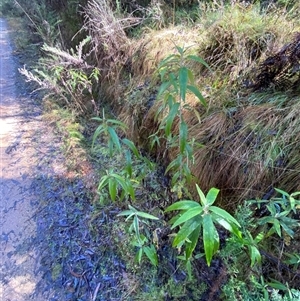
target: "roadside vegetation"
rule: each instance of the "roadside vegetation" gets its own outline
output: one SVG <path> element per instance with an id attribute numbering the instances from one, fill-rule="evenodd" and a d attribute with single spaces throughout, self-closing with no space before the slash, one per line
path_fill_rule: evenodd
<path id="1" fill-rule="evenodd" d="M 58 135 L 63 138 L 70 171 L 68 179 L 83 178 L 67 201 L 69 216 L 80 225 L 69 245 L 54 243 L 68 236 L 75 222 L 59 233 L 49 226 L 45 249 L 51 240 L 55 247 L 49 248 L 47 268 L 52 270 L 46 281 L 64 284 L 68 300 L 213 300 L 300 300 L 300 232 L 299 228 L 300 192 L 300 34 L 299 2 L 290 0 L 270 1 L 165 1 L 121 0 L 15 1 L 3 0 L 0 6 L 1 13 L 9 18 L 13 27 L 18 19 L 30 34 L 27 38 L 15 37 L 16 50 L 19 54 L 35 47 L 33 52 L 40 58 L 19 70 L 35 90 L 40 90 L 46 120 L 55 125 Z M 82 184 L 88 192 L 77 198 Z M 74 260 L 74 247 L 80 259 Z M 60 211 L 52 204 L 58 218 Z"/>

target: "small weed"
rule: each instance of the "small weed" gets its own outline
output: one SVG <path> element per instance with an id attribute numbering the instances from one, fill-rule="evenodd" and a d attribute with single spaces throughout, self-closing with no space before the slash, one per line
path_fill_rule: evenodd
<path id="1" fill-rule="evenodd" d="M 134 237 L 131 242 L 134 247 L 138 248 L 136 256 L 136 260 L 140 265 L 144 253 L 148 259 L 149 259 L 152 265 L 157 266 L 158 264 L 158 259 L 156 251 L 154 244 L 150 243 L 151 239 L 149 236 L 149 231 L 144 228 L 144 232 L 146 235 L 141 234 L 141 223 L 143 223 L 144 227 L 148 226 L 147 220 L 160 220 L 154 216 L 144 212 L 137 210 L 129 204 L 129 210 L 124 211 L 118 214 L 118 216 L 127 216 L 126 221 L 132 219 L 132 222 L 129 228 L 129 233 L 133 233 Z"/>
<path id="2" fill-rule="evenodd" d="M 287 235 L 293 238 L 294 234 L 294 229 L 300 226 L 299 221 L 291 217 L 292 213 L 296 214 L 296 210 L 300 207 L 300 201 L 295 199 L 296 196 L 300 195 L 300 192 L 295 192 L 290 195 L 284 191 L 279 189 L 274 189 L 281 194 L 281 197 L 274 198 L 270 201 L 266 200 L 251 201 L 251 203 L 258 205 L 259 209 L 261 205 L 265 205 L 267 211 L 267 216 L 261 217 L 257 220 L 257 225 L 262 226 L 266 236 L 267 237 L 271 236 L 275 233 L 280 237 L 282 237 L 282 230 L 286 236 Z"/>

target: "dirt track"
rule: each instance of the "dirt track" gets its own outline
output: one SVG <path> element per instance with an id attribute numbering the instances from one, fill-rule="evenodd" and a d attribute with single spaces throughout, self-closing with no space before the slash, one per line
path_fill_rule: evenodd
<path id="1" fill-rule="evenodd" d="M 43 154 L 45 150 L 45 141 L 49 139 L 49 134 L 45 134 L 45 125 L 41 119 L 39 107 L 33 104 L 33 100 L 24 91 L 24 82 L 22 83 L 17 70 L 17 64 L 13 54 L 13 49 L 9 39 L 9 32 L 7 23 L 4 19 L 0 19 L 0 127 L 0 155 L 1 163 L 0 186 L 0 244 L 1 255 L 0 278 L 0 301 L 46 300 L 45 296 L 39 293 L 38 284 L 40 279 L 37 246 L 34 247 L 34 239 L 36 235 L 36 224 L 34 220 L 35 211 L 38 205 L 33 193 L 33 180 L 36 176 L 38 170 L 42 170 L 45 165 L 43 161 Z M 52 168 L 47 164 L 46 169 Z"/>

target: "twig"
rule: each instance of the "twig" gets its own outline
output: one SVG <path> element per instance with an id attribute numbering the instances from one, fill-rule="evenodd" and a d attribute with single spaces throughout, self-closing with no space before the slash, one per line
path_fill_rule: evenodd
<path id="1" fill-rule="evenodd" d="M 96 287 L 96 289 L 95 289 L 92 297 L 92 301 L 95 301 L 97 296 L 97 294 L 99 290 L 101 283 L 99 282 Z"/>

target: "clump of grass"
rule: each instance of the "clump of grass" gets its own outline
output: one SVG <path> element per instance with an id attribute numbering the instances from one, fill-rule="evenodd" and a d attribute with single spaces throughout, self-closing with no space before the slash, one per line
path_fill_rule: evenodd
<path id="1" fill-rule="evenodd" d="M 281 11 L 279 16 L 277 11 L 266 14 L 261 14 L 258 6 L 252 6 L 244 8 L 239 5 L 235 5 L 229 9 L 207 12 L 204 34 L 204 40 L 200 48 L 199 54 L 204 58 L 214 71 L 219 73 L 219 77 L 223 77 L 223 84 L 227 83 L 224 79 L 228 78 L 228 85 L 241 85 L 246 78 L 251 78 L 260 62 L 283 46 L 290 38 L 292 34 L 298 30 L 300 25 L 298 19 L 290 19 L 288 13 Z M 281 26 L 278 27 L 279 17 Z M 214 20 L 212 23 L 207 20 Z"/>
<path id="2" fill-rule="evenodd" d="M 87 31 L 92 38 L 92 51 L 93 57 L 92 59 L 101 71 L 103 86 L 106 93 L 110 98 L 112 104 L 124 90 L 121 85 L 123 69 L 128 65 L 128 61 L 132 52 L 131 41 L 126 34 L 125 29 L 136 25 L 141 22 L 139 18 L 128 16 L 126 17 L 117 15 L 112 8 L 109 1 L 99 1 L 93 0 L 88 2 L 84 9 L 85 22 L 82 30 Z"/>
<path id="3" fill-rule="evenodd" d="M 195 152 L 195 164 L 192 168 L 193 173 L 204 189 L 214 186 L 221 188 L 225 207 L 233 207 L 247 197 L 262 197 L 271 187 L 282 187 L 287 191 L 297 191 L 299 187 L 299 153 L 296 145 L 300 138 L 299 134 L 300 124 L 295 118 L 295 113 L 298 109 L 299 98 L 289 101 L 285 108 L 279 108 L 271 104 L 264 104 L 253 106 L 242 107 L 234 113 L 221 111 L 211 114 L 202 120 L 202 123 L 192 128 L 190 135 L 204 146 Z M 177 154 L 169 154 L 173 157 Z"/>

